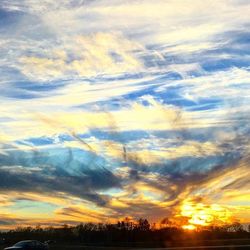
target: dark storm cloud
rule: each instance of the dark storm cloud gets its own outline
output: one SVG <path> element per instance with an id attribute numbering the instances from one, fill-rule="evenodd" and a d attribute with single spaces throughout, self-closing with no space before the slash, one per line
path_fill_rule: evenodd
<path id="1" fill-rule="evenodd" d="M 58 173 L 55 171 L 46 169 L 48 171 L 34 169 L 30 168 L 28 169 L 17 167 L 0 167 L 0 175 L 2 180 L 0 184 L 0 190 L 3 191 L 33 192 L 40 193 L 65 193 L 65 195 L 70 195 L 74 197 L 82 198 L 93 202 L 103 206 L 106 204 L 108 197 L 99 195 L 95 192 L 96 188 L 96 181 L 99 182 L 97 186 L 101 187 L 102 175 L 106 179 L 108 178 L 111 182 L 109 187 L 112 187 L 112 184 L 116 186 L 118 185 L 118 181 L 115 178 L 110 172 L 104 171 L 94 171 L 86 173 L 86 175 L 78 176 L 71 176 L 65 173 L 60 172 Z M 106 182 L 102 188 L 108 188 Z M 94 176 L 97 175 L 98 177 Z"/>
<path id="2" fill-rule="evenodd" d="M 1 220 L 0 218 L 0 225 L 5 225 L 3 226 L 11 225 L 19 223 L 22 223 L 26 221 L 26 220 L 10 218 L 6 217 L 8 218 L 4 218 L 3 214 L 2 216 L 0 215 L 2 218 Z"/>
<path id="3" fill-rule="evenodd" d="M 4 191 L 33 192 L 40 193 L 59 193 L 61 192 L 74 197 L 77 197 L 91 201 L 99 205 L 104 206 L 108 200 L 108 196 L 98 194 L 97 191 L 108 189 L 114 187 L 120 187 L 120 179 L 103 166 L 97 165 L 88 166 L 83 163 L 74 160 L 74 156 L 66 151 L 63 152 L 68 154 L 63 161 L 56 161 L 57 155 L 51 156 L 44 152 L 43 153 L 36 151 L 27 152 L 15 150 L 8 155 L 1 155 L 0 160 L 0 177 L 1 175 L 0 190 Z M 68 171 L 68 168 L 73 167 L 77 164 L 77 169 Z"/>

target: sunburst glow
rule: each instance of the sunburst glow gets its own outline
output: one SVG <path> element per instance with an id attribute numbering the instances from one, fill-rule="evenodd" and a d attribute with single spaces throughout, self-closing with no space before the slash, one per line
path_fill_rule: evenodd
<path id="1" fill-rule="evenodd" d="M 196 228 L 196 226 L 192 225 L 183 225 L 182 228 L 186 230 L 195 230 Z"/>
<path id="2" fill-rule="evenodd" d="M 181 210 L 181 215 L 188 218 L 188 222 L 191 224 L 183 227 L 183 228 L 188 229 L 194 229 L 196 225 L 197 226 L 202 226 L 219 225 L 223 224 L 228 223 L 232 220 L 232 214 L 228 209 L 221 206 L 217 204 L 207 205 L 200 203 L 195 204 L 191 202 L 187 202 L 182 205 Z"/>

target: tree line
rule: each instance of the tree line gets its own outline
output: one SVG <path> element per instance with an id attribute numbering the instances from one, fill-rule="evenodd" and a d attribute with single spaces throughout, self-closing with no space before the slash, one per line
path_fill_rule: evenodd
<path id="1" fill-rule="evenodd" d="M 136 221 L 131 221 L 127 218 L 114 224 L 106 223 L 81 223 L 75 226 L 63 225 L 59 227 L 43 227 L 39 226 L 33 227 L 18 227 L 15 229 L 3 232 L 0 232 L 0 236 L 2 243 L 8 244 L 27 239 L 34 239 L 42 241 L 50 240 L 56 244 L 64 244 L 66 243 L 73 244 L 119 246 L 149 246 L 147 247 L 155 246 L 162 247 L 179 245 L 183 242 L 189 242 L 189 245 L 198 244 L 213 240 L 214 244 L 217 244 L 215 240 L 228 239 L 250 239 L 250 227 L 245 228 L 239 223 L 234 223 L 229 225 L 217 226 L 201 227 L 191 231 L 185 230 L 170 223 L 168 219 L 164 219 L 160 225 L 150 224 L 147 219 L 140 218 Z"/>

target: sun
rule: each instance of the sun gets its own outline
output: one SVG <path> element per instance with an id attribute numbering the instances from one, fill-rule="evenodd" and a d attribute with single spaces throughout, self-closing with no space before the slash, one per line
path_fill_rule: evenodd
<path id="1" fill-rule="evenodd" d="M 190 225 L 183 225 L 182 228 L 186 230 L 193 230 L 197 229 L 197 227 L 193 225 L 189 224 Z"/>
<path id="2" fill-rule="evenodd" d="M 232 213 L 227 209 L 217 204 L 208 205 L 201 203 L 185 202 L 181 207 L 181 211 L 180 215 L 184 217 L 188 218 L 188 223 L 187 225 L 183 225 L 182 228 L 184 229 L 193 230 L 198 228 L 196 227 L 204 227 L 212 225 L 219 225 L 227 223 L 231 221 Z"/>

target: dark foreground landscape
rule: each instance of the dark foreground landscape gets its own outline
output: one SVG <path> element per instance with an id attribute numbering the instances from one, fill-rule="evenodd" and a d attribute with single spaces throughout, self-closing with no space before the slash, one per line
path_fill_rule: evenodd
<path id="1" fill-rule="evenodd" d="M 71 250 L 75 249 L 80 250 L 109 250 L 116 249 L 120 250 L 143 249 L 203 249 L 250 249 L 250 236 L 249 227 L 247 228 L 238 223 L 234 223 L 229 225 L 219 226 L 213 226 L 197 228 L 194 230 L 184 230 L 180 227 L 169 223 L 158 226 L 154 225 L 150 225 L 146 219 L 139 219 L 137 222 L 121 221 L 116 224 L 95 224 L 91 223 L 81 224 L 74 226 L 63 225 L 62 227 L 51 227 L 43 228 L 39 226 L 35 227 L 20 227 L 12 230 L 0 232 L 1 246 L 1 250 L 5 247 L 10 246 L 19 241 L 26 240 L 38 240 L 42 242 L 49 241 L 49 250 Z"/>
<path id="2" fill-rule="evenodd" d="M 225 250 L 231 249 L 229 250 L 240 249 L 250 249 L 250 245 L 224 245 L 226 246 L 221 245 L 219 246 L 206 246 L 186 247 L 173 247 L 155 248 L 151 248 L 143 247 L 145 248 L 131 247 L 105 247 L 85 246 L 77 246 L 79 247 L 69 246 L 65 247 L 61 246 L 56 248 L 51 248 L 54 249 L 61 249 L 74 250 L 72 249 L 81 250 L 125 250 L 168 250 L 166 249 L 173 250 L 196 250 L 194 249 L 201 250 L 207 250 L 211 249 L 216 250 L 220 250 L 227 249 Z"/>
<path id="3" fill-rule="evenodd" d="M 213 242 L 205 242 L 209 244 L 209 245 L 203 245 L 192 246 L 193 244 L 188 245 L 188 242 L 179 242 L 180 244 L 185 246 L 173 247 L 149 247 L 145 246 L 145 247 L 136 246 L 132 247 L 110 246 L 99 246 L 73 245 L 75 244 L 69 245 L 65 245 L 55 244 L 48 249 L 53 250 L 60 250 L 58 249 L 65 250 L 168 250 L 166 249 L 173 250 L 205 250 L 223 250 L 223 249 L 227 250 L 231 250 L 250 249 L 250 240 L 247 241 L 239 239 L 237 243 L 220 241 L 216 242 L 220 245 L 213 245 Z M 4 250 L 4 247 L 0 248 Z"/>

